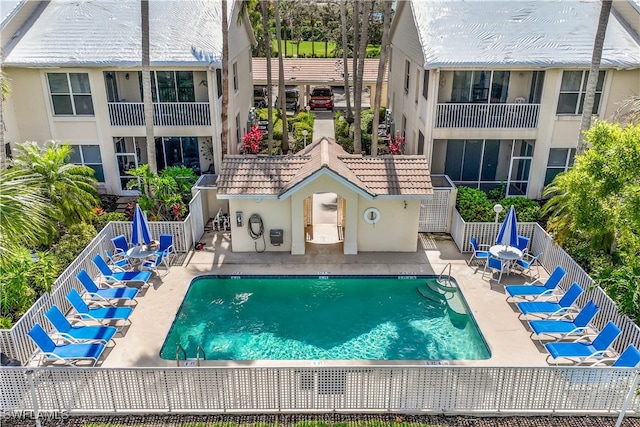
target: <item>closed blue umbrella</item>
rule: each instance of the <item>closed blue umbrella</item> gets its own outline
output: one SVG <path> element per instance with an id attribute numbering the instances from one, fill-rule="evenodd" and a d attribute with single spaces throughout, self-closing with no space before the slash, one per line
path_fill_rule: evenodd
<path id="1" fill-rule="evenodd" d="M 146 219 L 139 205 L 137 203 L 134 212 L 133 221 L 133 225 L 131 241 L 133 245 L 138 245 L 144 243 L 148 245 L 151 241 L 150 233 Z"/>
<path id="2" fill-rule="evenodd" d="M 501 226 L 496 240 L 496 244 L 500 245 L 517 247 L 518 243 L 517 222 L 515 209 L 513 205 L 512 205 L 509 210 L 505 219 Z"/>

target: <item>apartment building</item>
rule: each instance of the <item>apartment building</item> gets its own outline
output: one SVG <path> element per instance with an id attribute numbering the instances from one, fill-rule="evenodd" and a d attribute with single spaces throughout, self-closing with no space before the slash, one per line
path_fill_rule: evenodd
<path id="1" fill-rule="evenodd" d="M 100 184 L 100 191 L 111 194 L 131 194 L 126 185 L 132 178 L 127 171 L 147 162 L 141 71 L 141 16 L 139 0 L 22 1 L 9 11 L 3 10 L 1 33 L 4 56 L 3 70 L 11 85 L 9 98 L 4 104 L 5 138 L 9 145 L 24 141 L 58 140 L 75 146 L 72 161 L 92 167 Z M 150 2 L 150 51 L 156 161 L 159 169 L 176 165 L 191 167 L 197 173 L 219 171 L 223 149 L 221 145 L 222 47 L 221 2 L 202 0 L 164 0 Z M 238 19 L 241 2 L 230 0 L 228 4 L 229 42 L 229 153 L 235 153 L 246 128 L 247 117 L 252 103 L 251 45 L 256 42 L 246 15 Z"/>
<path id="2" fill-rule="evenodd" d="M 447 174 L 456 184 L 486 190 L 504 186 L 508 194 L 540 199 L 544 187 L 559 173 L 571 167 L 577 145 L 587 77 L 591 59 L 601 2 L 565 0 L 479 1 L 448 1 L 428 2 L 413 0 L 399 2 L 391 31 L 391 50 L 388 101 L 396 131 L 406 136 L 406 153 L 426 155 L 432 174 Z M 609 19 L 593 112 L 598 119 L 611 119 L 623 99 L 640 92 L 640 4 L 637 0 L 616 0 Z"/>

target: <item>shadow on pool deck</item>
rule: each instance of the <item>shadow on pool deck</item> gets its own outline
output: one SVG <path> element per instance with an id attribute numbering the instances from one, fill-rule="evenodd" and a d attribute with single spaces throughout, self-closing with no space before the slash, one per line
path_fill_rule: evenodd
<path id="1" fill-rule="evenodd" d="M 449 236 L 426 236 L 418 239 L 418 250 L 413 253 L 361 253 L 357 255 L 343 255 L 341 245 L 323 245 L 322 251 L 305 255 L 291 255 L 287 253 L 234 253 L 230 251 L 230 233 L 208 231 L 201 240 L 205 243 L 204 249 L 183 254 L 178 261 L 183 265 L 174 265 L 166 276 L 153 279 L 152 286 L 140 300 L 131 317 L 132 323 L 125 335 L 116 337 L 117 345 L 108 351 L 100 364 L 106 367 L 147 366 L 175 366 L 175 362 L 159 359 L 160 349 L 191 281 L 194 277 L 207 274 L 257 274 L 276 275 L 299 274 L 349 274 L 360 275 L 389 274 L 393 275 L 414 274 L 419 275 L 440 274 L 450 262 L 453 276 L 457 281 L 492 354 L 490 359 L 482 361 L 462 361 L 450 363 L 499 366 L 546 366 L 546 352 L 530 339 L 526 324 L 519 320 L 514 307 L 506 302 L 503 285 L 482 278 L 482 268 L 466 265 L 469 254 L 461 254 Z M 206 364 L 225 365 L 290 365 L 303 362 L 210 362 Z M 503 276 L 503 284 L 524 283 L 527 278 L 515 275 Z M 340 365 L 371 364 L 376 362 L 340 362 Z"/>

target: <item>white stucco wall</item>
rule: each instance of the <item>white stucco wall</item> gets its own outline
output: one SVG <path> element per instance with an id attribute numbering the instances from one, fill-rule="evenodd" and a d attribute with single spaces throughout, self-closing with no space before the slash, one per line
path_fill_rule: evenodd
<path id="1" fill-rule="evenodd" d="M 260 200 L 259 204 L 256 199 L 236 199 L 234 200 L 229 200 L 229 206 L 231 222 L 232 241 L 232 252 L 256 252 L 256 242 L 260 251 L 264 248 L 266 242 L 266 252 L 291 252 L 291 208 L 290 199 L 282 200 Z M 247 227 L 251 214 L 258 214 L 262 219 L 264 226 L 264 241 L 262 237 L 257 240 L 253 240 L 249 235 Z M 269 235 L 270 229 L 282 229 L 284 243 L 280 246 L 271 245 Z M 241 227 L 237 226 L 236 219 L 237 212 L 242 212 L 243 222 Z"/>
<path id="2" fill-rule="evenodd" d="M 304 254 L 306 246 L 304 216 L 304 200 L 315 193 L 334 192 L 345 200 L 345 216 L 343 250 L 345 254 L 356 254 L 360 252 L 415 252 L 417 248 L 418 224 L 420 208 L 420 200 L 407 200 L 405 205 L 405 200 L 383 200 L 371 201 L 361 196 L 349 187 L 327 175 L 321 175 L 300 188 L 288 198 L 281 200 L 250 199 L 228 200 L 232 225 L 232 248 L 234 252 L 255 252 L 255 242 L 248 234 L 247 226 L 250 215 L 257 213 L 262 217 L 267 251 L 289 252 L 300 255 Z M 370 207 L 378 208 L 381 214 L 380 221 L 373 225 L 366 222 L 363 215 L 365 210 Z M 269 234 L 270 229 L 283 229 L 284 243 L 280 246 L 270 245 Z M 243 220 L 242 228 L 236 225 L 236 212 L 242 212 Z M 264 249 L 262 237 L 258 241 L 258 249 Z"/>

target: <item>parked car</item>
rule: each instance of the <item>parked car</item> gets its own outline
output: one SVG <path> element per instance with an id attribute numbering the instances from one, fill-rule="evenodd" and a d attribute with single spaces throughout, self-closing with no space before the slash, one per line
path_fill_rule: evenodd
<path id="1" fill-rule="evenodd" d="M 314 87 L 311 93 L 310 97 L 309 106 L 311 110 L 315 110 L 317 108 L 322 108 L 333 111 L 334 105 L 334 100 L 332 88 L 327 86 L 321 87 Z"/>
<path id="2" fill-rule="evenodd" d="M 267 106 L 267 92 L 266 88 L 258 86 L 254 86 L 254 107 L 257 108 L 266 108 Z"/>
<path id="3" fill-rule="evenodd" d="M 285 89 L 286 109 L 288 111 L 292 111 L 296 114 L 299 110 L 299 94 L 297 90 L 293 89 Z M 277 96 L 275 104 L 275 109 L 280 107 L 279 99 Z"/>

